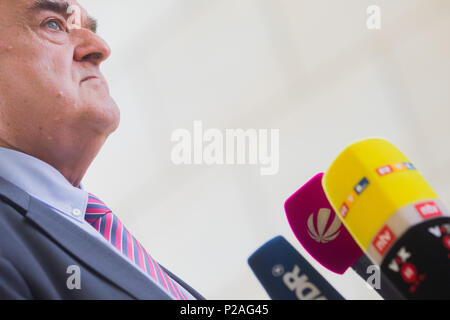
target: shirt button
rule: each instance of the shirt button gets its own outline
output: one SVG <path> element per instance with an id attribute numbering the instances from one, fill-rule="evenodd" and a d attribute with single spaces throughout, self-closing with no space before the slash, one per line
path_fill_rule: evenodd
<path id="1" fill-rule="evenodd" d="M 72 211 L 72 215 L 76 217 L 80 217 L 82 213 L 80 209 L 73 209 Z"/>

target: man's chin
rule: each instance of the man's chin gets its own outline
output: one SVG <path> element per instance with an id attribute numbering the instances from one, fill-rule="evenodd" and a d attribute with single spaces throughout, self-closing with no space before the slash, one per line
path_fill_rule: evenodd
<path id="1" fill-rule="evenodd" d="M 111 98 L 111 102 L 106 109 L 106 113 L 104 115 L 106 122 L 110 125 L 108 126 L 110 133 L 111 133 L 115 131 L 118 127 L 120 123 L 120 110 L 116 103 Z"/>
<path id="2" fill-rule="evenodd" d="M 95 105 L 90 105 L 88 109 L 89 110 L 87 114 L 89 119 L 84 119 L 91 122 L 95 130 L 102 134 L 108 135 L 113 132 L 117 129 L 120 123 L 120 110 L 114 100 L 111 98 L 103 103 L 96 102 Z"/>

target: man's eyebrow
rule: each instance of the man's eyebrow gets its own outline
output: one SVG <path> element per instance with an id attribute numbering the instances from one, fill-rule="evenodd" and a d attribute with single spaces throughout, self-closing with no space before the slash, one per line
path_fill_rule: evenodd
<path id="1" fill-rule="evenodd" d="M 67 2 L 57 2 L 49 0 L 36 0 L 33 4 L 29 9 L 31 11 L 43 11 L 45 10 L 54 12 L 64 16 L 68 16 L 68 10 L 71 5 Z M 96 33 L 98 25 L 97 20 L 89 15 L 88 17 L 87 28 L 94 33 Z"/>
<path id="2" fill-rule="evenodd" d="M 66 2 L 58 2 L 47 0 L 35 0 L 33 4 L 29 9 L 31 11 L 40 11 L 45 10 L 52 11 L 59 14 L 63 15 L 67 15 L 67 11 L 70 5 Z"/>

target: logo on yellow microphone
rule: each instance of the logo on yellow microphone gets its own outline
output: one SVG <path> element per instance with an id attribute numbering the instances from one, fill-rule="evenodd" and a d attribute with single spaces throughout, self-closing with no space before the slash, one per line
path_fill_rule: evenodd
<path id="1" fill-rule="evenodd" d="M 375 237 L 372 243 L 377 251 L 379 252 L 382 257 L 385 254 L 387 250 L 394 241 L 396 238 L 392 231 L 391 230 L 386 224 Z"/>
<path id="2" fill-rule="evenodd" d="M 412 163 L 408 162 L 404 162 L 402 163 L 396 163 L 391 165 L 387 165 L 377 168 L 376 171 L 377 172 L 379 176 L 383 176 L 396 172 L 408 170 L 416 170 L 415 166 Z"/>
<path id="3" fill-rule="evenodd" d="M 339 210 L 340 215 L 344 218 L 345 218 L 350 208 L 357 199 L 361 194 L 368 186 L 369 184 L 369 180 L 365 177 L 363 177 L 359 182 L 359 183 L 355 185 L 353 189 L 347 197 L 344 202 L 341 206 Z"/>
<path id="4" fill-rule="evenodd" d="M 439 216 L 442 216 L 442 212 L 436 204 L 436 203 L 432 201 L 427 201 L 429 202 L 423 202 L 415 205 L 416 210 L 417 210 L 422 217 L 422 218 L 426 219 Z"/>

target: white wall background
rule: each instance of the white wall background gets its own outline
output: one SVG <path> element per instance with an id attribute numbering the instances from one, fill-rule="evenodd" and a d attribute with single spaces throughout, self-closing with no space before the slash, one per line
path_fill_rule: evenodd
<path id="1" fill-rule="evenodd" d="M 99 33 L 111 46 L 113 54 L 103 67 L 114 97 L 121 108 L 122 117 L 120 129 L 111 136 L 85 177 L 84 186 L 103 199 L 123 221 L 155 258 L 194 287 L 208 299 L 268 299 L 247 264 L 247 257 L 262 244 L 276 235 L 284 235 L 347 299 L 379 299 L 352 270 L 341 276 L 329 272 L 308 256 L 290 231 L 283 208 L 284 201 L 318 171 L 325 171 L 336 155 L 350 142 L 370 136 L 382 136 L 393 142 L 411 158 L 445 202 L 450 203 L 450 150 L 448 146 L 450 110 L 450 2 L 446 0 L 177 0 L 83 0 L 79 2 L 99 21 Z M 170 159 L 172 131 L 179 128 L 192 130 L 193 120 L 201 120 L 205 128 L 280 129 L 280 169 L 277 175 L 261 177 L 258 165 L 175 166 Z M 382 14 L 381 31 L 368 30 L 366 8 L 373 4 L 380 6 Z"/>

